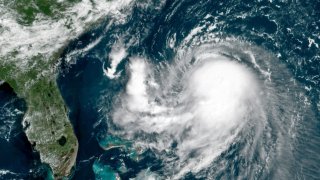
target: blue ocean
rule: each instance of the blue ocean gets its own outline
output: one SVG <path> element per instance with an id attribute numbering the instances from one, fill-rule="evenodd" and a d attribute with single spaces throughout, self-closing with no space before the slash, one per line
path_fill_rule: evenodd
<path id="1" fill-rule="evenodd" d="M 60 57 L 57 81 L 60 91 L 69 110 L 69 117 L 80 145 L 76 162 L 71 179 L 232 179 L 320 179 L 320 48 L 320 1 L 244 0 L 219 1 L 215 0 L 169 0 L 165 1 L 148 0 L 146 1 L 134 1 L 131 6 L 122 10 L 125 17 L 120 20 L 113 16 L 108 16 L 92 25 L 90 29 L 66 45 Z M 1 83 L 0 91 L 0 169 L 7 169 L 13 173 L 0 174 L 1 179 L 46 179 L 50 170 L 48 166 L 41 163 L 38 153 L 32 150 L 32 145 L 27 141 L 21 122 L 27 107 L 23 99 L 19 99 L 7 83 Z M 241 98 L 240 104 L 234 99 Z M 218 64 L 209 64 L 216 60 Z M 222 61 L 231 63 L 218 63 Z"/>

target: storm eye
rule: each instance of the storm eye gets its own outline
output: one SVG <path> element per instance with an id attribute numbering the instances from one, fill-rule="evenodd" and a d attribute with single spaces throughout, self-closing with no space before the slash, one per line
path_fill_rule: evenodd
<path id="1" fill-rule="evenodd" d="M 64 146 L 66 144 L 67 140 L 65 136 L 62 136 L 58 141 L 59 145 Z"/>

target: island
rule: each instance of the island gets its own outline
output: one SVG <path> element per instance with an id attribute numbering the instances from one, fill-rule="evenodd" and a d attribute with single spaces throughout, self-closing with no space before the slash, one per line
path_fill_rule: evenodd
<path id="1" fill-rule="evenodd" d="M 113 13 L 131 2 L 113 4 L 113 1 L 96 1 L 66 0 L 61 1 L 51 0 L 5 0 L 0 3 L 0 11 L 2 15 L 0 19 L 0 82 L 6 82 L 13 88 L 18 97 L 23 98 L 27 104 L 27 111 L 24 116 L 23 123 L 24 131 L 34 150 L 38 151 L 42 162 L 48 164 L 52 170 L 54 179 L 63 179 L 71 176 L 72 168 L 75 164 L 78 150 L 78 141 L 71 123 L 68 118 L 68 110 L 58 88 L 57 77 L 59 73 L 58 69 L 60 62 L 60 57 L 64 47 L 71 41 L 89 29 L 106 16 L 109 12 Z"/>

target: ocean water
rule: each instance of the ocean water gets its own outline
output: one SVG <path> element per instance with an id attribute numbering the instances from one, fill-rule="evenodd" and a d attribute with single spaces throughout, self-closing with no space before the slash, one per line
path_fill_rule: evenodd
<path id="1" fill-rule="evenodd" d="M 40 157 L 38 153 L 32 150 L 32 145 L 29 143 L 25 134 L 23 131 L 22 122 L 23 116 L 26 111 L 26 104 L 24 100 L 17 97 L 13 90 L 7 83 L 0 84 L 0 147 L 1 151 L 0 158 L 0 179 L 44 179 L 47 175 L 48 167 L 40 163 Z"/>
<path id="2" fill-rule="evenodd" d="M 126 22 L 116 23 L 107 16 L 103 22 L 81 36 L 67 46 L 62 56 L 61 71 L 58 81 L 62 94 L 71 110 L 71 120 L 74 124 L 80 144 L 79 154 L 74 179 L 107 179 L 119 177 L 123 179 L 134 178 L 181 179 L 316 179 L 320 177 L 318 170 L 320 166 L 319 95 L 319 75 L 320 69 L 319 46 L 319 2 L 313 1 L 296 2 L 284 1 L 178 1 L 164 1 L 134 2 L 131 10 L 123 11 L 127 16 Z M 248 104 L 231 106 L 234 100 L 229 98 L 219 100 L 225 91 L 238 87 L 234 85 L 247 79 L 229 76 L 238 71 L 228 69 L 228 65 L 221 65 L 222 70 L 221 74 L 213 74 L 212 78 L 220 76 L 234 82 L 226 85 L 222 91 L 206 85 L 215 83 L 205 80 L 203 85 L 197 82 L 210 77 L 204 74 L 220 70 L 203 70 L 193 86 L 204 86 L 203 93 L 210 91 L 219 95 L 209 97 L 215 100 L 208 105 L 195 110 L 187 108 L 193 107 L 185 93 L 185 88 L 189 88 L 185 81 L 199 60 L 216 59 L 218 56 L 237 62 L 251 71 L 256 80 L 252 80 L 249 88 L 240 83 L 239 88 L 247 88 L 241 97 L 249 98 L 249 103 L 259 103 L 244 110 L 240 109 Z M 221 121 L 211 117 L 211 111 L 220 113 L 220 108 L 225 102 L 228 109 Z M 256 95 L 253 81 L 257 81 L 258 90 Z M 242 113 L 246 115 L 238 122 L 237 117 L 241 119 Z M 239 77 L 243 75 L 239 69 Z M 209 129 L 203 129 L 206 125 Z"/>
<path id="3" fill-rule="evenodd" d="M 150 0 L 148 1 L 134 1 L 129 8 L 122 9 L 121 21 L 117 21 L 116 17 L 107 16 L 89 30 L 68 44 L 63 52 L 57 81 L 62 95 L 70 111 L 69 116 L 75 130 L 79 143 L 79 150 L 74 173 L 71 179 L 213 179 L 319 179 L 320 159 L 320 87 L 320 58 L 319 53 L 320 1 L 259 1 L 247 0 L 243 1 L 183 0 L 178 1 L 172 0 L 162 1 Z M 25 172 L 29 176 L 35 172 L 27 172 L 29 168 L 23 168 L 18 172 Z"/>

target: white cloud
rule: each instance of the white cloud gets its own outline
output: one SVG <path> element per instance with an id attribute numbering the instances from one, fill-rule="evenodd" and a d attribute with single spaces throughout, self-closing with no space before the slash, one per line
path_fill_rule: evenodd
<path id="1" fill-rule="evenodd" d="M 57 20 L 53 20 L 49 18 L 38 16 L 36 20 L 29 26 L 25 26 L 18 23 L 15 17 L 18 15 L 13 11 L 4 6 L 0 6 L 0 15 L 1 13 L 0 24 L 1 29 L 0 34 L 0 56 L 5 56 L 14 51 L 18 52 L 17 58 L 25 60 L 36 55 L 41 54 L 49 58 L 52 54 L 61 48 L 70 40 L 78 36 L 86 30 L 89 25 L 108 15 L 112 16 L 114 19 L 114 23 L 121 23 L 125 22 L 127 14 L 120 12 L 122 9 L 130 7 L 133 0 L 114 0 L 110 1 L 90 0 L 84 0 L 67 9 L 64 13 L 64 18 Z M 23 67 L 27 62 L 18 62 L 18 65 Z"/>

